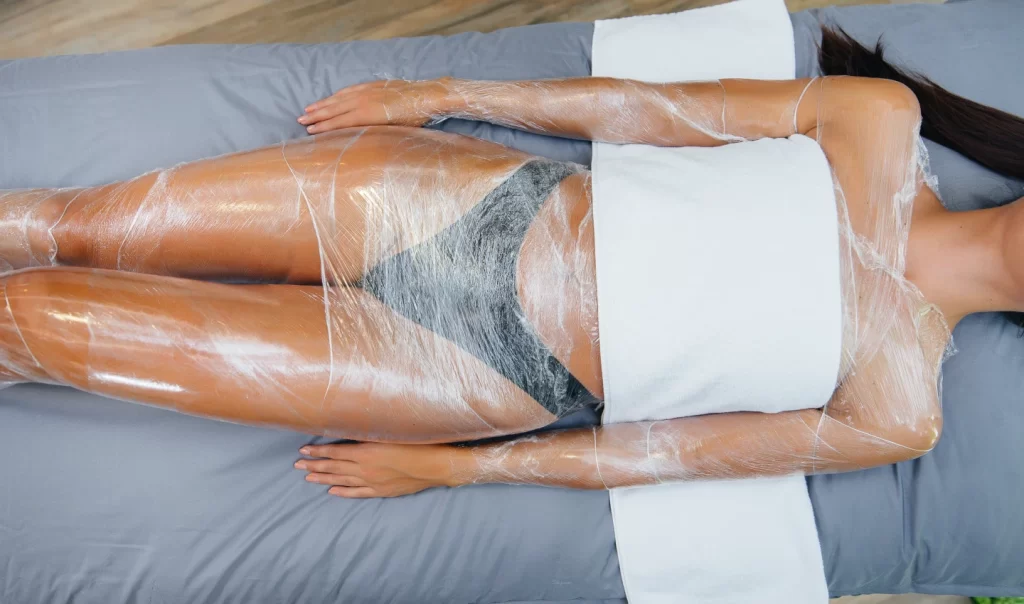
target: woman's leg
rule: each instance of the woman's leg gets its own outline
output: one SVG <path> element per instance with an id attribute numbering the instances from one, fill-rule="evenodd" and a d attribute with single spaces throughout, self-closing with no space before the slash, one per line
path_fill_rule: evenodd
<path id="1" fill-rule="evenodd" d="M 0 265 L 15 269 L 54 265 L 82 266 L 207 279 L 245 279 L 298 283 L 347 283 L 359 280 L 365 269 L 383 258 L 423 241 L 458 219 L 526 159 L 524 155 L 492 143 L 425 130 L 388 127 L 348 130 L 257 150 L 188 163 L 123 182 L 92 188 L 0 192 Z"/>
<path id="2" fill-rule="evenodd" d="M 61 384 L 121 399 L 165 407 L 192 414 L 248 424 L 280 426 L 300 431 L 361 440 L 427 443 L 470 439 L 525 431 L 550 423 L 555 417 L 484 363 L 449 341 L 391 311 L 378 300 L 356 288 L 332 288 L 325 300 L 325 288 L 277 285 L 229 285 L 94 269 L 63 268 L 23 271 L 0 278 L 0 351 L 9 381 L 35 381 Z"/>
<path id="3" fill-rule="evenodd" d="M 265 423 L 356 438 L 428 441 L 492 436 L 540 426 L 586 402 L 566 380 L 560 366 L 595 396 L 601 397 L 588 182 L 583 173 L 566 178 L 546 200 L 524 194 L 538 184 L 520 180 L 483 214 L 476 208 L 528 158 L 484 141 L 417 130 L 387 128 L 367 133 L 353 132 L 190 164 L 109 187 L 79 190 L 15 192 L 0 202 L 9 217 L 0 223 L 0 256 L 16 267 L 53 262 L 196 277 L 237 277 L 328 284 L 324 287 L 283 289 L 268 303 L 252 288 L 233 288 L 96 272 L 94 278 L 31 272 L 10 276 L 6 296 L 11 308 L 0 365 L 18 368 L 25 379 L 63 383 L 114 396 L 247 423 Z M 507 328 L 524 324 L 541 342 L 505 338 Z M 379 262 L 406 250 L 411 272 L 393 270 L 405 264 Z M 374 268 L 367 291 L 337 284 L 363 282 L 367 269 Z M 483 292 L 505 292 L 511 282 L 516 305 Z M 301 339 L 285 346 L 274 343 L 277 337 Z M 525 240 L 509 234 L 528 224 Z M 67 339 L 60 333 L 65 325 L 78 329 Z M 32 286 L 12 294 L 11 283 L 26 285 Z M 319 346 L 317 355 L 294 352 Z M 481 232 L 481 221 L 499 228 Z M 9 231 L 26 235 L 19 245 Z M 125 352 L 132 358 L 119 371 Z M 473 220 L 460 220 L 475 208 Z"/>

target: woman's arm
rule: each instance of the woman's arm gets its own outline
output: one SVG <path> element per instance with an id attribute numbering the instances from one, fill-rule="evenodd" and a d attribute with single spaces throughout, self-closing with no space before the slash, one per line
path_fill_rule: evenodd
<path id="1" fill-rule="evenodd" d="M 694 480 L 745 478 L 794 474 L 834 473 L 868 468 L 916 458 L 933 449 L 941 430 L 941 415 L 934 398 L 896 409 L 882 400 L 868 402 L 846 400 L 848 389 L 842 389 L 827 408 L 774 414 L 736 413 L 659 421 L 610 425 L 590 429 L 562 431 L 508 442 L 466 449 L 455 449 L 451 454 L 452 472 L 448 484 L 459 485 L 490 482 L 546 485 L 588 489 L 601 489 Z M 897 393 L 882 396 L 895 400 Z"/>
<path id="2" fill-rule="evenodd" d="M 862 469 L 917 458 L 933 448 L 941 433 L 942 418 L 934 376 L 941 348 L 925 352 L 916 342 L 914 329 L 897 329 L 879 347 L 874 357 L 843 383 L 825 408 L 772 414 L 736 413 L 558 431 L 504 442 L 470 447 L 366 444 L 305 447 L 303 453 L 322 459 L 300 461 L 295 467 L 309 472 L 308 481 L 333 486 L 330 493 L 345 497 L 388 497 L 412 493 L 431 487 L 491 483 L 532 484 L 585 489 L 601 489 L 678 481 L 839 472 Z"/>
<path id="3" fill-rule="evenodd" d="M 447 79 L 424 81 L 379 81 L 352 86 L 309 106 L 300 120 L 312 134 L 348 127 L 386 124 L 420 126 L 432 120 L 453 117 L 485 121 L 532 132 L 611 143 L 632 143 L 665 146 L 713 146 L 735 141 L 809 133 L 822 124 L 822 119 L 844 118 L 859 111 L 858 104 L 899 92 L 899 85 L 883 80 L 852 78 L 833 78 L 778 81 L 742 80 L 657 84 L 629 80 L 593 78 L 502 82 Z"/>

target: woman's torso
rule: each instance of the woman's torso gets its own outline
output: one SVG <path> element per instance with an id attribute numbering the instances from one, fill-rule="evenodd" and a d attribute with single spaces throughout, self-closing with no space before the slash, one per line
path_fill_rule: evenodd
<path id="1" fill-rule="evenodd" d="M 367 233 L 379 232 L 382 257 L 423 242 L 458 221 L 525 164 L 539 159 L 492 142 L 420 129 L 378 128 L 362 131 L 347 160 L 363 172 L 358 194 L 374 200 L 376 207 L 367 214 Z M 515 264 L 515 286 L 521 313 L 551 354 L 599 401 L 603 396 L 591 178 L 587 170 L 575 165 L 540 205 L 523 238 Z M 840 379 L 851 372 L 857 360 L 877 349 L 881 340 L 894 331 L 913 332 L 926 358 L 923 367 L 916 367 L 914 379 L 934 388 L 936 373 L 949 334 L 944 324 L 914 285 L 902 277 L 903 264 L 889 261 L 878 252 L 877 220 L 871 227 L 877 231 L 863 234 L 857 216 L 878 214 L 877 201 L 851 196 L 839 199 L 841 231 L 845 229 L 846 245 L 840 259 L 844 290 L 843 364 Z M 885 241 L 906 239 L 906 232 L 892 232 Z M 894 222 L 892 228 L 909 229 L 909 223 Z M 835 161 L 834 144 L 828 159 Z M 353 133 L 340 133 L 340 137 L 356 137 Z M 927 370 L 933 359 L 936 371 Z M 889 367 L 895 375 L 901 367 Z"/>

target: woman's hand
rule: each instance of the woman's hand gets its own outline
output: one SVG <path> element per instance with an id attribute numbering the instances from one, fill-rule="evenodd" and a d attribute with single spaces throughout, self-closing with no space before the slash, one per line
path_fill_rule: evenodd
<path id="1" fill-rule="evenodd" d="M 302 459 L 295 463 L 295 468 L 309 472 L 306 481 L 331 486 L 328 492 L 333 495 L 349 498 L 393 497 L 415 493 L 429 488 L 443 486 L 458 486 L 454 476 L 455 460 L 460 449 L 443 445 L 404 445 L 369 443 L 310 446 L 300 449 L 301 454 L 319 459 Z"/>
<path id="2" fill-rule="evenodd" d="M 423 81 L 385 80 L 364 83 L 345 88 L 326 98 L 307 106 L 304 115 L 297 119 L 312 134 L 352 127 L 376 125 L 422 126 L 434 119 L 445 115 L 449 108 L 450 101 L 449 86 L 450 78 Z"/>

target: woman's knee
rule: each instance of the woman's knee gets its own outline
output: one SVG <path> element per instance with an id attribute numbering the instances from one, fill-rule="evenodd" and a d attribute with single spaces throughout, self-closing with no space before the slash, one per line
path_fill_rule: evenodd
<path id="1" fill-rule="evenodd" d="M 72 367 L 80 354 L 73 353 L 89 330 L 88 317 L 67 307 L 68 295 L 77 287 L 81 287 L 83 276 L 69 269 L 31 269 L 8 274 L 0 278 L 0 291 L 2 295 L 3 310 L 0 314 L 0 353 L 4 372 L 19 375 L 26 381 L 50 381 L 54 380 L 52 361 L 59 360 L 65 369 Z"/>

